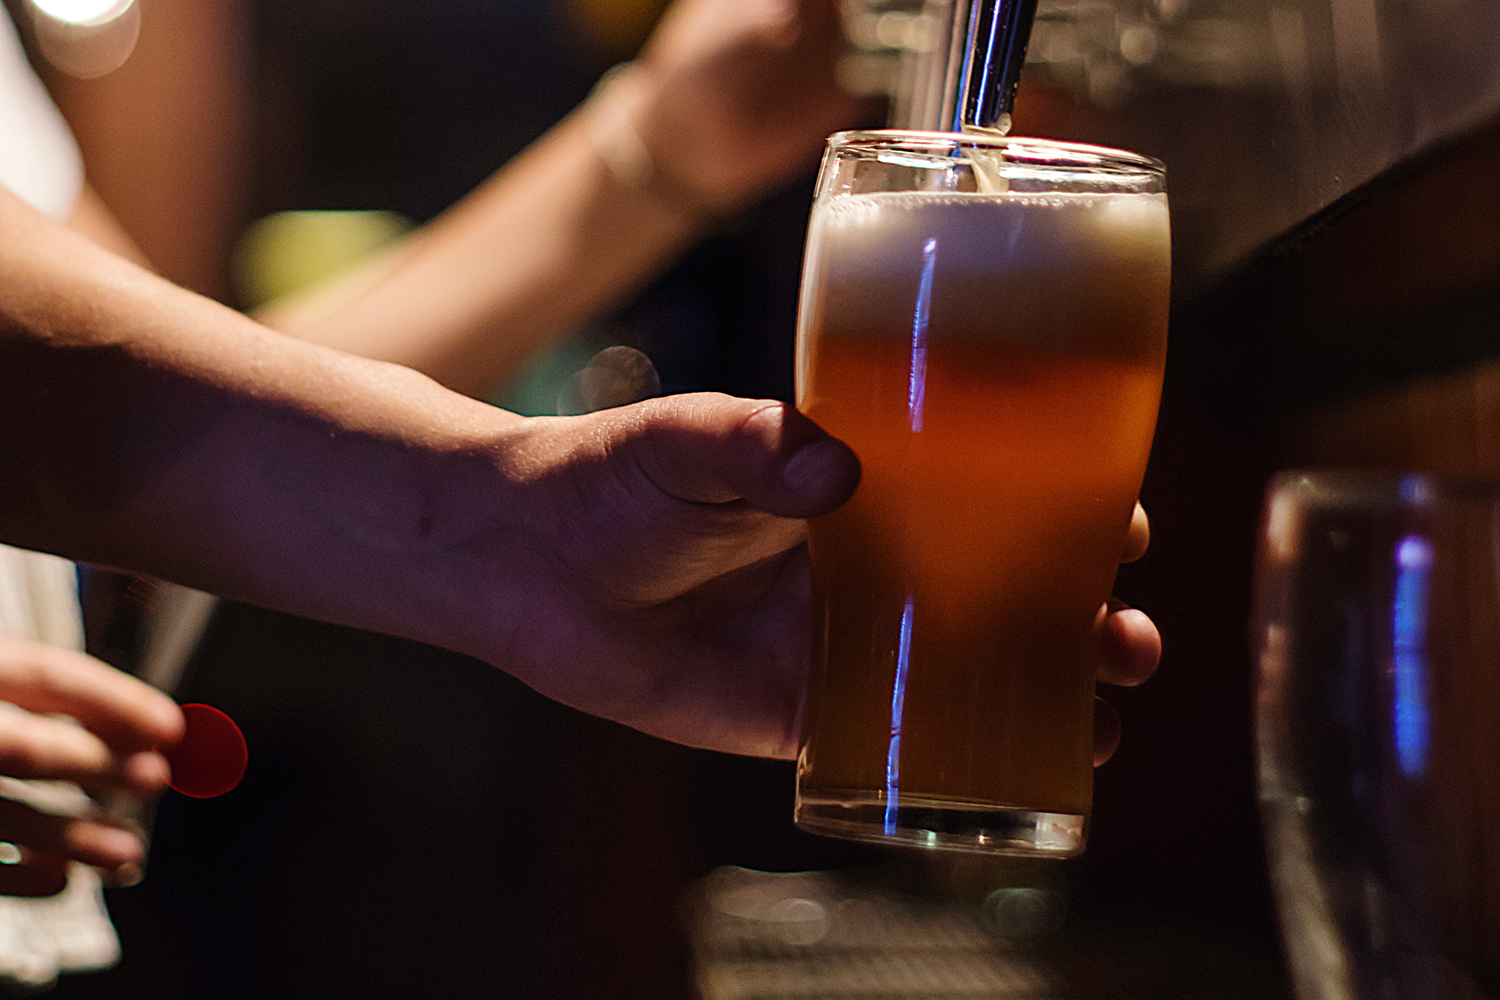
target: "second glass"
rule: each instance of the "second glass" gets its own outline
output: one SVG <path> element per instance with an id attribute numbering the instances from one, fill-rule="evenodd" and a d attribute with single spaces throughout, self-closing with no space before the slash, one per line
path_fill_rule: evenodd
<path id="1" fill-rule="evenodd" d="M 848 505 L 810 525 L 816 621 L 813 672 L 797 773 L 796 823 L 806 830 L 850 838 L 996 852 L 1066 856 L 1083 850 L 1092 792 L 1093 624 L 1112 584 L 1151 446 L 1165 358 L 1170 266 L 1168 214 L 1162 164 L 1131 153 L 1074 144 L 941 133 L 879 131 L 836 134 L 825 155 L 810 223 L 799 312 L 797 390 L 798 408 L 855 449 L 863 465 L 862 483 Z"/>
<path id="2" fill-rule="evenodd" d="M 1500 643 L 1500 484 L 1412 474 L 1318 470 L 1283 473 L 1268 488 L 1257 562 L 1253 641 L 1257 660 L 1256 721 L 1260 803 L 1269 863 L 1293 983 L 1301 1000 L 1483 1000 L 1500 997 Z"/>

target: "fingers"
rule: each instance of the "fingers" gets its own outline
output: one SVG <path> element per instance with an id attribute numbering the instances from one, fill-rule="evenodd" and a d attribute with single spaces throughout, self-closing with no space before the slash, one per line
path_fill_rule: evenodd
<path id="1" fill-rule="evenodd" d="M 41 897 L 56 895 L 67 887 L 72 859 L 3 841 L 0 845 L 5 857 L 0 858 L 0 896 Z M 95 866 L 107 886 L 126 886 L 138 884 L 143 870 L 139 860 L 125 862 L 115 866 Z"/>
<path id="2" fill-rule="evenodd" d="M 1134 686 L 1144 682 L 1155 672 L 1161 658 L 1161 637 L 1154 623 L 1146 614 L 1111 598 L 1100 610 L 1096 620 L 1095 635 L 1099 657 L 1098 679 L 1107 683 L 1123 686 Z"/>
<path id="3" fill-rule="evenodd" d="M 165 787 L 169 772 L 165 759 L 157 752 L 144 750 L 121 754 L 93 733 L 66 719 L 33 714 L 12 705 L 0 705 L 0 773 L 14 778 L 72 781 L 92 792 L 107 793 L 120 792 L 144 796 L 156 795 Z"/>
<path id="4" fill-rule="evenodd" d="M 169 768 L 155 746 L 169 745 L 181 737 L 183 722 L 177 706 L 161 692 L 80 652 L 0 635 L 0 774 L 8 778 L 70 781 L 93 793 L 153 796 L 164 789 Z M 36 797 L 34 805 L 22 800 L 60 786 L 8 783 L 0 808 L 0 895 L 46 896 L 63 890 L 70 862 L 92 865 L 118 881 L 129 881 L 145 855 L 141 836 L 92 808 L 75 788 L 79 802 L 60 806 Z"/>
<path id="5" fill-rule="evenodd" d="M 1119 745 L 1121 737 L 1121 725 L 1119 715 L 1112 705 L 1100 698 L 1096 698 L 1093 729 L 1093 762 L 1095 767 L 1102 765 L 1113 755 Z"/>
<path id="6" fill-rule="evenodd" d="M 1154 623 L 1146 614 L 1112 598 L 1100 608 L 1095 625 L 1095 635 L 1099 657 L 1098 680 L 1120 686 L 1133 686 L 1143 683 L 1155 672 L 1161 658 L 1161 637 Z M 1117 711 L 1107 702 L 1096 697 L 1094 719 L 1094 766 L 1099 766 L 1109 759 L 1117 749 L 1121 738 L 1121 722 Z M 1135 506 L 1120 561 L 1125 564 L 1141 558 L 1148 548 L 1150 537 L 1149 521 L 1144 509 L 1138 501 Z"/>
<path id="7" fill-rule="evenodd" d="M 28 804 L 10 799 L 0 799 L 0 839 L 19 848 L 23 855 L 33 852 L 67 861 L 74 861 L 93 866 L 107 872 L 116 872 L 130 865 L 139 865 L 144 856 L 144 845 L 139 834 L 97 812 L 75 815 L 58 815 L 42 811 Z"/>
<path id="8" fill-rule="evenodd" d="M 180 712 L 172 699 L 141 681 L 77 651 L 9 637 L 0 637 L 0 699 L 32 712 L 65 714 L 75 719 L 98 740 L 122 757 L 134 752 L 172 744 L 181 736 L 183 723 Z M 60 753 L 65 738 L 53 732 L 49 738 L 39 732 L 39 737 Z M 72 758 L 80 762 L 89 753 L 76 739 L 72 743 Z"/>
<path id="9" fill-rule="evenodd" d="M 1134 508 L 1124 548 L 1120 558 L 1121 563 L 1129 563 L 1137 560 L 1144 555 L 1149 545 L 1150 537 L 1149 520 L 1143 507 L 1138 501 Z"/>
<path id="10" fill-rule="evenodd" d="M 1161 638 L 1156 626 L 1147 615 L 1112 598 L 1100 610 L 1096 621 L 1095 634 L 1099 656 L 1098 680 L 1121 686 L 1133 686 L 1144 682 L 1155 672 L 1161 657 Z M 1096 697 L 1094 719 L 1094 763 L 1096 767 L 1108 760 L 1118 747 L 1121 737 L 1121 723 L 1117 711 L 1107 702 Z"/>
<path id="11" fill-rule="evenodd" d="M 852 451 L 786 403 L 701 393 L 656 399 L 611 413 L 634 422 L 636 433 L 623 442 L 642 471 L 659 490 L 680 500 L 697 503 L 726 503 L 742 499 L 761 511 L 786 518 L 804 518 L 826 513 L 848 499 L 859 481 L 859 463 Z"/>

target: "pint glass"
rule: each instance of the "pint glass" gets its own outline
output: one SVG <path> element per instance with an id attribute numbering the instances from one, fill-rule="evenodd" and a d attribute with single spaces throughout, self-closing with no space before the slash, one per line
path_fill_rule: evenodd
<path id="1" fill-rule="evenodd" d="M 810 524 L 815 616 L 813 669 L 797 770 L 796 823 L 810 831 L 858 839 L 994 852 L 1067 856 L 1083 850 L 1092 794 L 1093 623 L 1110 590 L 1152 442 L 1164 364 L 1169 290 L 1169 225 L 1162 164 L 1130 153 L 1075 144 L 942 133 L 842 132 L 828 141 L 810 222 L 799 311 L 796 396 L 801 410 L 855 450 L 864 466 L 860 486 L 845 507 Z"/>

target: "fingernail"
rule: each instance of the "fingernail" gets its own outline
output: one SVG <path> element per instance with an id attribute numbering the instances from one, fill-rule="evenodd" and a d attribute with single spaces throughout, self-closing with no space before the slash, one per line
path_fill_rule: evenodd
<path id="1" fill-rule="evenodd" d="M 809 490 L 827 477 L 832 456 L 830 449 L 838 447 L 832 442 L 826 440 L 815 442 L 805 446 L 793 455 L 784 465 L 782 475 L 784 484 L 794 492 L 799 493 Z"/>

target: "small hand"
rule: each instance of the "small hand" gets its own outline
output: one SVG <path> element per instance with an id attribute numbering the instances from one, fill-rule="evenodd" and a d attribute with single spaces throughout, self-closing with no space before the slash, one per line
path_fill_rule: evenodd
<path id="1" fill-rule="evenodd" d="M 17 638 L 0 636 L 0 741 L 0 774 L 11 778 L 71 781 L 90 793 L 148 798 L 161 793 L 168 777 L 168 766 L 156 747 L 172 744 L 182 732 L 182 716 L 171 699 L 138 680 L 82 653 Z M 94 865 L 107 875 L 122 880 L 143 861 L 144 846 L 138 833 L 98 810 L 85 809 L 74 815 L 54 815 L 12 798 L 0 798 L 0 840 L 13 845 L 12 862 L 0 865 L 0 895 L 52 895 L 64 887 L 70 861 Z"/>
<path id="2" fill-rule="evenodd" d="M 678 0 L 665 16 L 638 59 L 651 92 L 634 124 L 660 170 L 710 203 L 731 209 L 812 166 L 829 133 L 867 123 L 873 110 L 870 101 L 847 94 L 835 77 L 845 46 L 838 0 Z"/>

